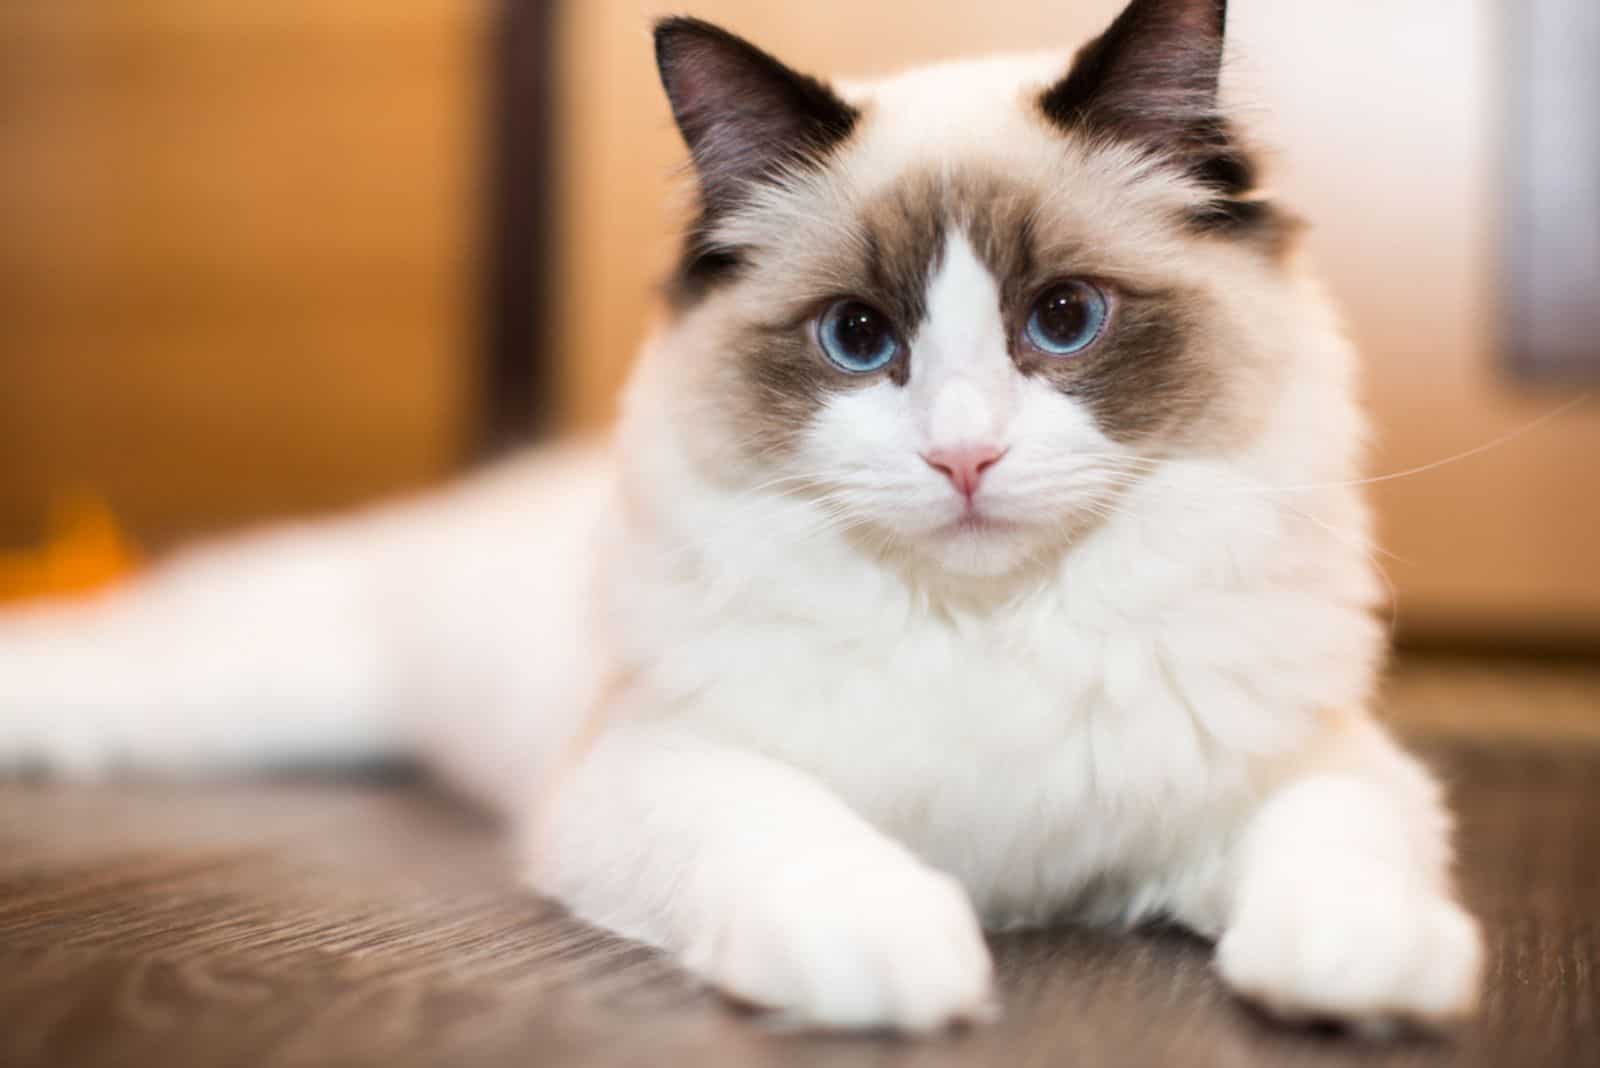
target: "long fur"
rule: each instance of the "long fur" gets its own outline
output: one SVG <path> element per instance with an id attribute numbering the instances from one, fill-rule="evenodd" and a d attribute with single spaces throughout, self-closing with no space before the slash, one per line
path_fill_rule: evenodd
<path id="1" fill-rule="evenodd" d="M 1292 254 L 1184 229 L 1184 211 L 1215 193 L 1135 147 L 1054 130 L 1033 104 L 1069 63 L 1062 55 L 942 66 L 840 90 L 862 117 L 859 130 L 818 167 L 790 167 L 710 226 L 742 269 L 681 310 L 645 347 L 618 430 L 607 443 L 536 456 L 435 496 L 329 525 L 275 532 L 183 556 L 134 586 L 91 600 L 0 617 L 0 757 L 65 773 L 189 772 L 382 751 L 416 752 L 502 813 L 519 839 L 530 884 L 594 923 L 663 948 L 718 987 L 812 1025 L 925 1030 L 988 1013 L 991 968 L 978 930 L 1079 919 L 1124 925 L 1164 917 L 1217 940 L 1223 980 L 1282 1016 L 1443 1022 L 1473 1005 L 1482 955 L 1475 925 L 1452 899 L 1448 818 L 1435 785 L 1368 714 L 1382 643 L 1359 477 L 1363 424 L 1354 399 L 1354 357 L 1317 285 Z M 743 354 L 798 288 L 847 284 L 874 202 L 913 173 L 958 201 L 974 167 L 1040 193 L 1028 225 L 1068 234 L 1111 272 L 1184 297 L 1185 357 L 1209 377 L 1203 414 L 1137 440 L 1117 438 L 1067 385 L 1017 370 L 1003 285 L 958 212 L 938 232 L 906 382 L 779 378 L 809 392 L 782 434 L 745 389 Z M 918 454 L 932 444 L 991 437 L 1010 446 L 978 498 L 1005 526 L 961 527 L 961 500 Z"/>

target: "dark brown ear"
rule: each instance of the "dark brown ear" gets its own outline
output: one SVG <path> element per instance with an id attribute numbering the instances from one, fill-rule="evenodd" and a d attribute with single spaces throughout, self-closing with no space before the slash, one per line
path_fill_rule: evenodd
<path id="1" fill-rule="evenodd" d="M 656 23 L 655 44 L 659 72 L 676 120 L 692 154 L 707 214 L 714 214 L 735 203 L 756 183 L 769 179 L 786 168 L 819 157 L 850 135 L 860 115 L 818 79 L 793 71 L 771 55 L 719 27 L 695 18 L 673 17 Z"/>
<path id="2" fill-rule="evenodd" d="M 1248 190 L 1254 181 L 1248 163 L 1233 143 L 1217 102 L 1224 48 L 1227 0 L 1133 0 L 1108 30 L 1080 51 L 1072 70 L 1040 99 L 1046 117 L 1064 129 L 1083 130 L 1148 147 L 1233 196 Z"/>

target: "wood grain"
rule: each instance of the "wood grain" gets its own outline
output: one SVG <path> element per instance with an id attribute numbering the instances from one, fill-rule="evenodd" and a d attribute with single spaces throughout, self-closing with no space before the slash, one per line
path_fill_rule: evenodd
<path id="1" fill-rule="evenodd" d="M 1571 735 L 1486 738 L 1429 714 L 1426 751 L 1451 783 L 1461 813 L 1462 875 L 1467 898 L 1487 923 L 1492 960 L 1483 1014 L 1455 1038 L 1374 1045 L 1340 1035 L 1281 1030 L 1229 999 L 1209 970 L 1207 947 L 1180 934 L 1149 932 L 1128 936 L 1076 929 L 995 939 L 1006 1016 L 995 1026 L 929 1044 L 780 1035 L 705 993 L 654 954 L 580 925 L 520 889 L 496 827 L 416 783 L 301 779 L 224 786 L 0 786 L 0 1064 L 27 1065 L 279 1065 L 802 1066 L 1241 1066 L 1575 1066 L 1596 1064 L 1600 1033 L 1600 746 Z M 1466 722 L 1483 677 L 1448 665 L 1403 671 L 1392 692 L 1395 719 L 1411 722 L 1410 703 L 1442 700 L 1452 690 Z M 1563 683 L 1600 709 L 1600 676 L 1580 668 Z"/>

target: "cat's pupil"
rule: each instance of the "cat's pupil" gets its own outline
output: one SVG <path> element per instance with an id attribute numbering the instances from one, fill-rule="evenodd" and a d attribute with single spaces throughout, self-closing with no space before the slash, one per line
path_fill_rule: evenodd
<path id="1" fill-rule="evenodd" d="M 837 325 L 837 337 L 846 354 L 864 362 L 869 361 L 881 353 L 888 342 L 888 326 L 878 312 L 864 304 L 853 303 L 840 310 Z"/>
<path id="2" fill-rule="evenodd" d="M 1090 327 L 1091 313 L 1082 291 L 1076 287 L 1063 287 L 1048 293 L 1038 306 L 1038 324 L 1047 339 L 1062 346 L 1069 346 L 1082 340 Z"/>
<path id="3" fill-rule="evenodd" d="M 867 374 L 883 369 L 896 357 L 900 349 L 899 342 L 885 317 L 870 305 L 857 300 L 846 299 L 835 303 L 825 312 L 817 326 L 817 339 L 825 355 L 835 366 L 849 374 Z"/>

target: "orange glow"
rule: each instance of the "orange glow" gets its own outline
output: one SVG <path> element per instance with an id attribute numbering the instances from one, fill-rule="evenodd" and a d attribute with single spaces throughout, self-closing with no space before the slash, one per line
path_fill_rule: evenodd
<path id="1" fill-rule="evenodd" d="M 0 602 L 44 597 L 86 593 L 110 585 L 138 568 L 140 553 L 123 532 L 110 508 L 98 497 L 80 494 L 62 497 L 53 508 L 43 545 L 36 549 L 0 554 Z"/>

